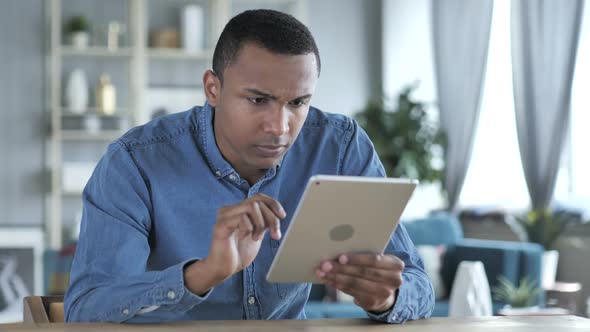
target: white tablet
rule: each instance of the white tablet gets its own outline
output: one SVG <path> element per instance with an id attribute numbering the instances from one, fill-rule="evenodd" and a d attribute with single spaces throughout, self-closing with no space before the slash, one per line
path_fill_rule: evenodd
<path id="1" fill-rule="evenodd" d="M 268 282 L 285 283 L 303 282 L 320 283 L 314 272 L 322 260 L 335 258 L 340 254 L 348 252 L 383 252 L 399 221 L 400 217 L 418 182 L 414 180 L 382 178 L 316 175 L 310 179 L 267 275 Z"/>

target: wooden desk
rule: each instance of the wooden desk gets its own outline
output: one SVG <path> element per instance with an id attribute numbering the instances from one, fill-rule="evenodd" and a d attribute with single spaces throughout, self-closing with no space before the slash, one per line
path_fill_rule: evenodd
<path id="1" fill-rule="evenodd" d="M 83 332 L 108 331 L 116 332 L 139 331 L 157 331 L 196 332 L 200 331 L 221 332 L 231 332 L 246 331 L 257 332 L 294 331 L 361 332 L 381 331 L 422 332 L 526 332 L 549 332 L 560 331 L 577 332 L 590 332 L 590 319 L 573 316 L 531 317 L 524 316 L 512 317 L 501 317 L 468 318 L 434 318 L 408 322 L 402 325 L 391 325 L 376 323 L 363 319 L 310 320 L 302 321 L 291 320 L 285 321 L 206 321 L 153 325 L 97 324 L 43 324 L 35 325 L 13 324 L 0 325 L 0 331 L 12 331 L 16 332 L 35 331 L 79 331 Z"/>

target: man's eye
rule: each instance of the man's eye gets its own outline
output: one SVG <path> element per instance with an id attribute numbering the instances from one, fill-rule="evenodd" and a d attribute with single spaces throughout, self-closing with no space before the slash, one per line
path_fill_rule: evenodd
<path id="1" fill-rule="evenodd" d="M 296 100 L 289 103 L 293 106 L 300 107 L 306 104 L 303 100 Z"/>
<path id="2" fill-rule="evenodd" d="M 267 98 L 261 97 L 248 97 L 248 99 L 251 103 L 259 105 L 259 104 L 263 104 L 267 102 Z"/>

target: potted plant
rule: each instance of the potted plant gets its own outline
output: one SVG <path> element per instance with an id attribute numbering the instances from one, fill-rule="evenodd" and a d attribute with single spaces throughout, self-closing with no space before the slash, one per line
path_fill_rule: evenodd
<path id="1" fill-rule="evenodd" d="M 441 181 L 443 174 L 443 159 L 446 137 L 443 131 L 428 116 L 424 103 L 414 100 L 411 95 L 418 85 L 414 84 L 404 88 L 397 98 L 397 109 L 387 109 L 383 100 L 369 102 L 364 110 L 356 114 L 355 118 L 371 139 L 388 175 L 392 177 L 403 177 L 417 179 L 424 183 Z"/>
<path id="2" fill-rule="evenodd" d="M 553 249 L 553 245 L 560 235 L 564 233 L 568 228 L 581 222 L 581 219 L 578 215 L 564 211 L 554 211 L 545 207 L 544 209 L 534 209 L 523 215 L 516 216 L 516 220 L 522 225 L 526 232 L 528 239 L 528 241 L 540 244 L 547 250 Z"/>
<path id="3" fill-rule="evenodd" d="M 78 15 L 72 17 L 65 23 L 64 28 L 65 33 L 68 37 L 72 46 L 79 49 L 82 49 L 87 47 L 89 43 L 89 33 L 90 27 L 88 22 L 86 18 L 82 15 Z"/>
<path id="4" fill-rule="evenodd" d="M 501 302 L 506 304 L 508 308 L 527 308 L 527 310 L 534 306 L 537 295 L 541 292 L 541 288 L 537 287 L 537 285 L 528 278 L 524 278 L 520 280 L 520 284 L 517 286 L 513 284 L 510 280 L 503 276 L 498 276 L 498 285 L 493 287 L 492 290 L 494 300 Z"/>
<path id="5" fill-rule="evenodd" d="M 545 207 L 544 209 L 534 209 L 523 215 L 514 217 L 524 229 L 529 242 L 537 243 L 543 246 L 545 250 L 542 261 L 542 287 L 547 288 L 553 285 L 556 276 L 559 254 L 556 250 L 552 250 L 556 240 L 570 227 L 580 223 L 582 221 L 580 216 L 566 211 L 554 211 Z"/>

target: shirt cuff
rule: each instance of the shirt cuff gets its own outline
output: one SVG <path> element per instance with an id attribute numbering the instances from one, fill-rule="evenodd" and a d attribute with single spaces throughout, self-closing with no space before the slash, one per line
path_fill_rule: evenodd
<path id="1" fill-rule="evenodd" d="M 165 270 L 157 272 L 157 277 L 152 281 L 148 281 L 149 285 L 144 283 L 142 286 L 149 289 L 143 293 L 141 297 L 128 300 L 97 319 L 98 321 L 123 322 L 127 321 L 136 316 L 144 317 L 149 316 L 152 312 L 160 314 L 165 312 L 169 312 L 172 318 L 185 313 L 206 300 L 211 293 L 213 288 L 208 293 L 203 296 L 198 296 L 186 288 L 184 281 L 184 267 L 188 264 L 198 260 L 193 258 L 176 265 L 172 266 Z"/>
<path id="2" fill-rule="evenodd" d="M 202 296 L 193 293 L 186 287 L 184 279 L 184 269 L 187 265 L 199 260 L 197 259 L 189 259 L 164 271 L 158 290 L 154 295 L 153 301 L 155 305 L 159 305 L 160 306 L 159 310 L 179 312 L 186 312 L 192 309 L 197 305 L 207 300 L 213 289 L 212 287 L 207 293 Z"/>
<path id="3" fill-rule="evenodd" d="M 170 288 L 165 294 L 167 299 L 171 301 L 169 304 L 174 306 L 174 311 L 178 310 L 184 312 L 189 310 L 207 299 L 213 290 L 213 287 L 203 295 L 201 296 L 190 291 L 186 286 L 184 279 L 184 268 L 188 265 L 198 261 L 198 259 L 189 259 L 175 266 L 170 272 L 172 275 L 169 280 L 171 281 Z M 165 285 L 162 289 L 166 289 Z"/>
<path id="4" fill-rule="evenodd" d="M 373 320 L 382 322 L 393 323 L 400 324 L 398 323 L 402 323 L 407 319 L 404 319 L 403 310 L 406 306 L 407 295 L 407 287 L 405 287 L 405 283 L 402 283 L 401 287 L 397 291 L 397 297 L 394 306 L 388 311 L 381 313 L 377 314 L 367 311 L 367 315 Z"/>

